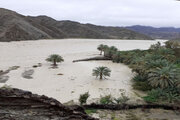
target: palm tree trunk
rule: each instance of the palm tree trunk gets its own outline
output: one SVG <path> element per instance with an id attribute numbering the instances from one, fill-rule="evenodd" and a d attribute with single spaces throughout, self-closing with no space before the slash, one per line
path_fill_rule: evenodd
<path id="1" fill-rule="evenodd" d="M 53 61 L 53 65 L 56 66 L 57 66 L 55 58 Z"/>
<path id="2" fill-rule="evenodd" d="M 102 73 L 100 73 L 100 79 L 101 81 L 103 76 Z"/>
<path id="3" fill-rule="evenodd" d="M 104 53 L 104 58 L 105 56 L 105 51 L 103 51 Z"/>
<path id="4" fill-rule="evenodd" d="M 102 49 L 100 52 L 100 55 L 102 55 Z"/>

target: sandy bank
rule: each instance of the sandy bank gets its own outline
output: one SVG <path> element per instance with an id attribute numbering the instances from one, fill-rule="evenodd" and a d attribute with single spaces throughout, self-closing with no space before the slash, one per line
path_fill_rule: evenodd
<path id="1" fill-rule="evenodd" d="M 5 43 L 0 43 L 0 55 L 1 53 L 0 62 L 0 70 L 5 70 L 12 66 L 21 66 L 16 70 L 10 71 L 7 75 L 9 76 L 9 80 L 5 84 L 22 89 L 32 91 L 33 93 L 44 94 L 50 97 L 53 97 L 62 102 L 66 102 L 73 99 L 77 101 L 80 94 L 88 91 L 91 95 L 91 100 L 98 98 L 100 95 L 109 94 L 116 96 L 125 91 L 128 96 L 135 97 L 131 87 L 131 83 L 130 80 L 133 76 L 131 70 L 126 66 L 122 64 L 117 64 L 110 61 L 94 61 L 74 63 L 71 61 L 78 59 L 87 58 L 95 56 L 99 54 L 96 48 L 99 44 L 104 44 L 117 46 L 121 50 L 143 49 L 147 49 L 152 44 L 156 43 L 156 41 L 132 40 L 107 40 L 75 39 L 65 39 L 61 40 L 26 41 Z M 111 77 L 107 80 L 103 80 L 101 81 L 92 76 L 92 69 L 98 66 L 105 66 L 109 67 L 112 71 Z M 56 53 L 62 55 L 66 61 L 60 64 L 58 69 L 51 69 L 50 64 L 45 61 L 48 55 L 53 54 L 51 53 Z M 22 73 L 29 70 L 33 70 L 32 78 L 29 79 L 22 77 Z M 34 68 L 31 66 L 39 64 L 37 63 L 41 63 L 43 65 L 40 67 Z"/>

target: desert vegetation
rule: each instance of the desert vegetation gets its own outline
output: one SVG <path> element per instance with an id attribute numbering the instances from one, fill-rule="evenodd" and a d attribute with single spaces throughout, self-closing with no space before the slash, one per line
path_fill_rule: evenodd
<path id="1" fill-rule="evenodd" d="M 133 88 L 142 91 L 147 92 L 147 96 L 143 97 L 145 101 L 150 102 L 159 102 L 172 103 L 179 102 L 180 100 L 180 52 L 179 54 L 180 48 L 180 43 L 176 41 L 167 41 L 164 46 L 159 43 L 152 45 L 151 46 L 148 50 L 142 50 L 136 49 L 138 50 L 124 51 L 118 51 L 114 46 L 110 47 L 109 46 L 104 50 L 105 56 L 111 58 L 113 62 L 119 63 L 123 63 L 129 66 L 136 74 L 132 80 L 133 84 Z"/>
<path id="2" fill-rule="evenodd" d="M 97 104 L 104 105 L 112 104 L 110 105 L 115 104 L 113 105 L 121 104 L 125 104 L 130 98 L 129 97 L 124 94 L 126 93 L 120 93 L 122 94 L 118 97 L 116 97 L 118 96 L 114 97 L 110 94 L 104 96 L 100 96 L 99 100 L 95 103 Z M 90 96 L 89 92 L 85 92 L 85 93 L 80 95 L 79 97 L 79 101 L 80 105 L 83 105 L 87 103 L 87 101 Z"/>
<path id="3" fill-rule="evenodd" d="M 86 104 L 87 100 L 88 99 L 90 95 L 89 96 L 89 92 L 87 92 L 85 93 L 80 95 L 79 99 L 80 105 Z"/>
<path id="4" fill-rule="evenodd" d="M 110 77 L 111 70 L 107 67 L 101 66 L 99 67 L 95 67 L 97 68 L 93 69 L 93 71 L 92 75 L 98 77 L 99 77 L 99 78 L 101 81 L 104 77 L 106 80 L 106 76 Z"/>
<path id="5" fill-rule="evenodd" d="M 46 60 L 46 61 L 54 63 L 51 65 L 56 66 L 58 65 L 56 64 L 64 61 L 63 57 L 57 54 L 53 54 L 49 56 Z"/>
<path id="6" fill-rule="evenodd" d="M 99 101 L 101 105 L 102 103 L 102 105 L 105 104 L 125 104 L 129 99 L 129 97 L 124 94 L 126 93 L 121 93 L 121 96 L 120 96 L 116 98 L 111 95 L 101 96 Z"/>

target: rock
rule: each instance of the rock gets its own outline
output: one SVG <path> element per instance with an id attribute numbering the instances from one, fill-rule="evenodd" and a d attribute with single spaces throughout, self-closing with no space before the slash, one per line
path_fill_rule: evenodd
<path id="1" fill-rule="evenodd" d="M 69 107 L 62 104 L 58 101 L 52 98 L 50 98 L 46 96 L 40 96 L 36 94 L 32 94 L 31 92 L 27 91 L 25 91 L 13 88 L 10 89 L 2 88 L 0 90 L 0 120 L 96 120 L 96 119 L 89 116 L 84 112 L 84 109 L 79 106 Z"/>
<path id="2" fill-rule="evenodd" d="M 6 83 L 4 82 L 8 81 L 9 77 L 10 76 L 0 76 L 0 83 Z"/>
<path id="3" fill-rule="evenodd" d="M 42 65 L 43 64 L 39 63 L 36 65 L 31 66 L 34 68 L 41 67 Z"/>
<path id="4" fill-rule="evenodd" d="M 26 70 L 22 73 L 22 77 L 28 79 L 32 79 L 32 74 L 33 76 L 34 70 L 32 69 L 28 70 Z"/>
<path id="5" fill-rule="evenodd" d="M 84 108 L 78 105 L 72 105 L 70 106 L 69 106 L 71 110 L 76 111 L 78 111 L 85 114 L 86 113 Z"/>
<path id="6" fill-rule="evenodd" d="M 65 74 L 59 73 L 56 75 L 63 75 Z"/>
<path id="7" fill-rule="evenodd" d="M 35 68 L 39 67 L 36 65 L 31 66 L 34 68 Z"/>
<path id="8" fill-rule="evenodd" d="M 18 70 L 16 69 L 20 68 L 20 66 L 13 66 L 9 68 L 10 72 L 12 70 Z"/>
<path id="9" fill-rule="evenodd" d="M 42 63 L 38 63 L 38 67 L 41 67 L 42 65 Z"/>
<path id="10" fill-rule="evenodd" d="M 74 105 L 75 104 L 74 100 L 71 100 L 65 103 L 63 104 L 67 106 Z"/>

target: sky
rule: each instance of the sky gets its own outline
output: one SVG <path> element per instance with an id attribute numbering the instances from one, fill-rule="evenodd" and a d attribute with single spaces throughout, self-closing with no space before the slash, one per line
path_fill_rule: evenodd
<path id="1" fill-rule="evenodd" d="M 113 26 L 121 26 L 142 25 L 158 27 L 180 27 L 180 1 L 172 0 L 0 0 L 0 7 L 12 10 L 24 15 L 36 16 L 41 15 L 46 15 L 51 17 L 57 20 L 70 20 L 79 22 L 84 23 L 89 23 L 98 25 Z"/>

